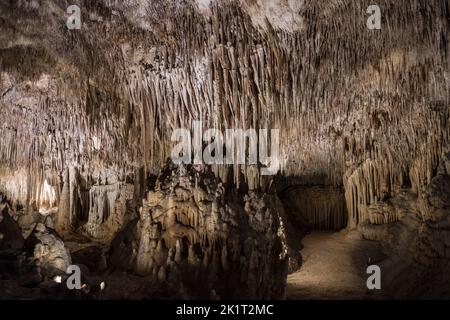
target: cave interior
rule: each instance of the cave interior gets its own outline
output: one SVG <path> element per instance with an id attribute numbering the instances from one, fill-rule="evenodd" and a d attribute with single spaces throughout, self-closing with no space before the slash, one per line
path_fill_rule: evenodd
<path id="1" fill-rule="evenodd" d="M 450 2 L 445 0 L 375 0 L 381 11 L 381 28 L 368 28 L 370 1 L 332 0 L 303 1 L 281 0 L 20 0 L 0 2 L 0 299 L 395 299 L 428 298 L 450 299 L 450 44 Z M 381 270 L 381 288 L 369 291 L 367 267 L 375 264 Z M 69 288 L 70 270 L 75 265 L 81 272 L 81 288 Z M 179 132 L 192 132 L 182 152 L 176 147 Z M 183 162 L 174 162 L 174 154 L 189 159 Z M 81 26 L 70 28 L 78 16 Z M 237 150 L 243 144 L 241 159 Z"/>

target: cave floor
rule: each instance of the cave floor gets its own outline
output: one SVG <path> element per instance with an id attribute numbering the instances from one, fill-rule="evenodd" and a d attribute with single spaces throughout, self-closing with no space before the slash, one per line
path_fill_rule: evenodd
<path id="1" fill-rule="evenodd" d="M 302 239 L 304 247 L 301 252 L 304 261 L 300 270 L 288 276 L 286 293 L 287 299 L 373 299 L 380 298 L 380 293 L 368 290 L 366 286 L 367 275 L 366 270 L 368 264 L 374 264 L 384 258 L 380 247 L 377 242 L 361 239 L 356 231 L 348 232 L 344 230 L 340 232 L 333 232 L 315 231 L 309 234 Z"/>

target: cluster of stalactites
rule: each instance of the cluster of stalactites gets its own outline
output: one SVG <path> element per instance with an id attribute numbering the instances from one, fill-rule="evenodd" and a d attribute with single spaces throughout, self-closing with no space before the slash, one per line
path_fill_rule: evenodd
<path id="1" fill-rule="evenodd" d="M 357 226 L 361 222 L 368 220 L 374 223 L 387 223 L 401 219 L 395 212 L 391 212 L 388 216 L 373 215 L 369 214 L 367 208 L 377 204 L 379 201 L 383 201 L 395 196 L 401 189 L 411 189 L 414 193 L 420 197 L 424 197 L 426 188 L 430 183 L 435 175 L 439 160 L 447 147 L 450 135 L 448 129 L 442 128 L 439 136 L 429 135 L 425 135 L 423 143 L 411 162 L 395 160 L 394 155 L 382 157 L 376 157 L 375 160 L 368 159 L 355 169 L 349 170 L 344 178 L 345 195 L 349 216 L 349 227 L 352 228 Z"/>
<path id="2" fill-rule="evenodd" d="M 448 114 L 449 102 L 447 6 L 438 0 L 429 2 L 407 1 L 380 1 L 379 6 L 390 8 L 385 13 L 389 19 L 389 26 L 383 25 L 382 33 L 365 29 L 367 14 L 363 4 L 353 2 L 307 3 L 302 10 L 304 28 L 295 32 L 256 28 L 238 1 L 217 2 L 209 15 L 203 15 L 189 5 L 170 7 L 168 16 L 175 15 L 177 23 L 162 19 L 163 28 L 138 32 L 121 20 L 117 32 L 105 32 L 101 25 L 86 21 L 86 31 L 68 39 L 56 33 L 80 54 L 78 58 L 89 70 L 75 70 L 66 82 L 66 77 L 43 75 L 36 82 L 18 83 L 11 74 L 3 73 L 1 79 L 7 84 L 0 105 L 0 166 L 8 170 L 26 168 L 32 173 L 26 183 L 26 196 L 20 191 L 20 197 L 29 200 L 41 197 L 44 181 L 39 173 L 50 170 L 53 176 L 61 177 L 69 166 L 91 171 L 96 167 L 115 167 L 125 177 L 137 167 L 144 167 L 146 173 L 162 166 L 172 151 L 171 133 L 178 128 L 191 128 L 193 120 L 203 120 L 204 128 L 280 129 L 280 159 L 284 176 L 301 176 L 304 183 L 345 184 L 351 222 L 360 220 L 358 206 L 373 203 L 375 196 L 381 199 L 407 176 L 414 188 L 419 189 L 431 178 L 441 146 L 448 142 Z M 244 179 L 253 189 L 265 183 L 256 167 L 236 165 L 214 169 L 226 183 L 238 184 Z M 30 91 L 36 100 L 27 106 L 25 99 L 17 103 L 17 96 L 23 96 Z M 51 49 L 54 38 L 43 37 L 42 41 Z M 41 30 L 51 35 L 50 25 L 43 23 Z M 68 54 L 64 63 L 73 68 Z M 11 190 L 23 190 L 23 186 Z"/>
<path id="3" fill-rule="evenodd" d="M 330 186 L 294 186 L 283 192 L 283 196 L 286 207 L 294 209 L 293 215 L 298 222 L 304 227 L 317 230 L 339 230 L 345 228 L 347 224 L 347 213 L 343 189 Z"/>

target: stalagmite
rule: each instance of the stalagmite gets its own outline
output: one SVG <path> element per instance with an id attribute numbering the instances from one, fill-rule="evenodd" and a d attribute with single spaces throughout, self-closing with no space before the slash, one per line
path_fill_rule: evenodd
<path id="1" fill-rule="evenodd" d="M 150 274 L 154 268 L 158 268 L 156 280 L 163 282 L 170 273 L 170 279 L 182 279 L 185 288 L 194 296 L 207 298 L 213 288 L 219 296 L 257 298 L 282 297 L 284 288 L 277 285 L 277 279 L 286 275 L 286 255 L 279 251 L 283 240 L 279 238 L 277 212 L 269 197 L 260 198 L 257 194 L 252 193 L 242 199 L 248 203 L 246 214 L 242 208 L 230 209 L 238 203 L 239 198 L 229 203 L 225 199 L 225 194 L 220 181 L 205 167 L 187 167 L 183 175 L 173 175 L 180 169 L 169 162 L 156 182 L 155 190 L 150 192 L 144 200 L 137 229 L 132 233 L 140 236 L 132 240 L 139 248 L 136 262 L 131 261 L 129 266 L 142 274 Z M 258 281 L 250 282 L 250 274 L 242 279 L 234 277 L 230 270 L 239 270 L 242 263 L 254 267 L 247 271 L 258 274 L 255 279 L 264 278 L 263 282 Z M 195 195 L 203 193 L 206 211 L 192 210 Z M 112 261 L 117 261 L 116 257 L 122 255 L 120 243 L 114 242 Z M 231 225 L 229 219 L 233 216 L 246 225 Z M 202 281 L 204 288 L 190 286 L 191 281 Z M 241 293 L 228 291 L 234 286 L 243 286 Z M 203 187 L 196 185 L 191 178 L 197 176 Z M 154 251 L 149 244 L 153 240 L 159 241 Z M 177 267 L 178 276 L 174 275 L 173 265 Z M 231 247 L 237 255 L 228 255 Z M 193 219 L 188 219 L 189 215 L 200 216 Z M 119 234 L 119 239 L 124 239 L 129 237 Z M 195 268 L 201 268 L 201 273 L 194 272 Z M 203 281 L 210 278 L 215 280 L 209 283 Z M 228 218 L 223 212 L 228 208 Z M 183 193 L 176 192 L 183 186 Z M 264 264 L 264 268 L 259 268 L 259 264 Z M 159 210 L 165 213 L 159 215 Z M 154 196 L 161 193 L 161 197 Z"/>

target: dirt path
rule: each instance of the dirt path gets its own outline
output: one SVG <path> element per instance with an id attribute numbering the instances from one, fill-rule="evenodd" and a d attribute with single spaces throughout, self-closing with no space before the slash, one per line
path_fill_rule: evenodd
<path id="1" fill-rule="evenodd" d="M 287 293 L 287 299 L 367 299 L 374 298 L 377 293 L 368 291 L 366 287 L 367 276 L 366 271 L 368 261 L 380 260 L 382 256 L 378 243 L 366 240 L 360 239 L 357 232 L 348 233 L 344 231 L 338 233 L 322 232 L 314 232 L 306 236 L 302 241 L 304 248 L 301 252 L 303 259 L 303 264 L 300 271 L 288 276 Z"/>

